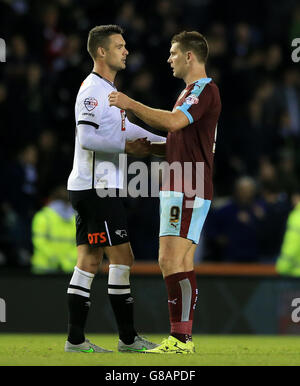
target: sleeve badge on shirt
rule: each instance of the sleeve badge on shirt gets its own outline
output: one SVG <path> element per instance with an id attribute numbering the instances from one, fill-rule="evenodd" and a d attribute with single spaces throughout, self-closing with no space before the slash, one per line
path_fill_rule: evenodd
<path id="1" fill-rule="evenodd" d="M 95 98 L 91 97 L 84 99 L 84 104 L 87 110 L 89 111 L 93 110 L 97 105 L 98 107 L 98 102 Z"/>
<path id="2" fill-rule="evenodd" d="M 191 94 L 185 99 L 185 103 L 187 103 L 189 105 L 198 104 L 199 100 L 197 96 L 193 94 Z"/>

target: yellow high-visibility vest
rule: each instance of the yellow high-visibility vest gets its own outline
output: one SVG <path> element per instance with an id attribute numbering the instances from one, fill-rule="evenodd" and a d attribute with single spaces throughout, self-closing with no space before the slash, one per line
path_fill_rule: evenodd
<path id="1" fill-rule="evenodd" d="M 281 248 L 281 252 L 279 257 L 276 263 L 276 269 L 279 274 L 293 276 L 300 276 L 300 204 L 299 202 L 291 212 L 288 218 L 286 230 Z"/>
<path id="2" fill-rule="evenodd" d="M 32 266 L 32 272 L 38 274 L 57 272 L 62 270 L 62 271 L 67 273 L 72 272 L 77 261 L 76 235 L 75 220 L 75 216 L 73 216 L 68 220 L 65 219 L 50 207 L 45 207 L 35 214 L 32 223 L 32 238 L 34 250 L 31 262 Z"/>

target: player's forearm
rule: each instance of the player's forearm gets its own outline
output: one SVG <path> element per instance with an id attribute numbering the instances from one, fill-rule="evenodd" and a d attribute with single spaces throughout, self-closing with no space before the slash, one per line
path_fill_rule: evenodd
<path id="1" fill-rule="evenodd" d="M 171 131 L 173 122 L 173 116 L 172 112 L 158 109 L 151 108 L 142 104 L 142 103 L 136 101 L 131 98 L 128 106 L 128 110 L 132 111 L 137 117 L 143 121 L 148 125 L 154 128 L 159 129 L 165 131 Z"/>
<path id="2" fill-rule="evenodd" d="M 154 142 L 166 142 L 166 138 L 152 133 L 131 122 L 128 119 L 126 122 L 126 139 L 131 141 L 140 138 L 147 138 L 149 141 Z"/>
<path id="3" fill-rule="evenodd" d="M 125 136 L 123 141 L 118 140 L 120 139 L 115 140 L 114 138 L 107 139 L 95 134 L 95 128 L 91 126 L 87 125 L 81 125 L 83 124 L 77 126 L 77 133 L 80 145 L 85 150 L 101 152 L 106 153 L 124 153 L 125 145 Z"/>
<path id="4" fill-rule="evenodd" d="M 174 132 L 181 129 L 185 127 L 189 124 L 189 116 L 182 112 L 177 109 L 170 111 L 156 109 L 146 106 L 141 103 L 134 100 L 130 98 L 126 95 L 120 92 L 113 91 L 109 95 L 109 102 L 110 106 L 115 106 L 121 109 L 128 110 L 132 111 L 136 116 L 145 122 L 145 123 L 154 128 L 169 132 Z"/>

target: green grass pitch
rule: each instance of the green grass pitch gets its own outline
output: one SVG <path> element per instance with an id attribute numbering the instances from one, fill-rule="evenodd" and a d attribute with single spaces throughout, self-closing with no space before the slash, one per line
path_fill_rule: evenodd
<path id="1" fill-rule="evenodd" d="M 254 365 L 262 366 L 273 365 L 300 365 L 300 336 L 244 336 L 194 335 L 193 339 L 196 346 L 197 353 L 193 355 L 162 355 L 138 354 L 119 353 L 116 351 L 117 339 L 117 335 L 90 335 L 86 336 L 94 343 L 109 349 L 116 350 L 110 354 L 64 353 L 65 335 L 37 334 L 0 334 L 0 366 L 6 365 L 23 366 L 29 365 L 34 366 L 42 365 L 59 366 L 146 366 L 225 366 Z M 158 343 L 166 336 L 156 335 L 149 335 L 146 337 Z"/>

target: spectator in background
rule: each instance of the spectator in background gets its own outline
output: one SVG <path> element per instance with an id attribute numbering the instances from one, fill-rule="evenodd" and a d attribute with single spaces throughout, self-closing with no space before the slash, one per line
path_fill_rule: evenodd
<path id="1" fill-rule="evenodd" d="M 262 150 L 265 157 L 272 159 L 276 158 L 279 143 L 278 136 L 278 123 L 279 119 L 278 110 L 274 101 L 274 96 L 276 84 L 273 80 L 267 78 L 262 81 L 255 90 L 255 94 L 254 98 L 260 106 L 261 112 L 261 128 Z"/>
<path id="2" fill-rule="evenodd" d="M 268 46 L 263 63 L 263 75 L 268 78 L 274 79 L 279 79 L 279 76 L 282 74 L 283 66 L 282 50 L 280 45 L 278 44 L 273 44 L 269 46 Z"/>
<path id="3" fill-rule="evenodd" d="M 7 94 L 8 94 L 7 88 L 5 84 L 4 83 L 0 83 L 0 106 L 1 126 L 3 127 L 0 131 L 0 159 L 1 161 L 8 157 L 9 153 L 9 149 L 11 146 L 13 142 L 13 138 L 11 136 L 12 132 L 4 129 L 8 127 L 9 119 L 9 106 Z"/>
<path id="4" fill-rule="evenodd" d="M 2 174 L 4 183 L 3 188 L 2 206 L 7 219 L 6 224 L 6 229 L 11 245 L 16 249 L 16 259 L 18 265 L 28 265 L 32 251 L 31 232 L 31 224 L 32 218 L 38 206 L 37 189 L 36 190 L 37 180 L 37 172 L 36 167 L 38 159 L 37 150 L 33 144 L 28 144 L 20 152 L 16 160 L 5 166 Z"/>
<path id="5" fill-rule="evenodd" d="M 14 147 L 23 146 L 27 131 L 31 129 L 27 125 L 27 121 L 24 122 L 24 117 L 26 117 L 26 105 L 24 102 L 24 95 L 26 91 L 26 78 L 29 64 L 31 59 L 27 43 L 24 37 L 21 35 L 16 34 L 10 38 L 10 49 L 8 52 L 7 62 L 10 64 L 3 69 L 7 93 L 7 100 L 10 102 L 6 113 L 9 117 L 9 127 L 5 127 L 4 130 L 10 129 L 5 135 L 10 136 L 11 141 L 10 145 Z M 27 140 L 31 141 L 34 139 L 27 136 Z M 26 130 L 24 130 L 24 125 L 26 125 Z M 16 108 L 18 112 L 16 115 Z M 22 118 L 20 122 L 20 117 Z"/>
<path id="6" fill-rule="evenodd" d="M 289 39 L 288 46 L 292 40 L 300 37 L 300 6 L 298 3 L 291 12 L 291 21 L 289 29 Z"/>
<path id="7" fill-rule="evenodd" d="M 234 32 L 229 49 L 232 55 L 231 62 L 231 82 L 233 82 L 235 86 L 235 91 L 238 97 L 235 101 L 236 108 L 241 107 L 249 100 L 249 94 L 253 89 L 255 74 L 255 64 L 252 63 L 255 52 L 259 47 L 259 40 L 254 28 L 247 23 L 241 22 L 234 25 Z"/>
<path id="8" fill-rule="evenodd" d="M 277 90 L 276 96 L 281 113 L 282 112 L 286 113 L 288 117 L 289 121 L 289 125 L 282 127 L 281 134 L 285 137 L 300 137 L 300 93 L 299 89 L 300 85 L 300 80 L 299 71 L 297 68 L 291 67 L 284 72 L 283 84 L 279 86 Z"/>
<path id="9" fill-rule="evenodd" d="M 260 220 L 257 225 L 259 229 L 257 229 L 259 245 L 259 261 L 265 263 L 275 263 L 275 262 L 279 255 L 286 224 L 287 217 L 290 211 L 290 205 L 287 194 L 281 192 L 279 180 L 277 178 L 264 181 L 260 189 L 261 193 L 258 202 L 261 211 Z"/>
<path id="10" fill-rule="evenodd" d="M 234 31 L 234 37 L 232 47 L 233 53 L 235 57 L 233 64 L 234 68 L 241 69 L 245 69 L 248 67 L 247 63 L 247 59 L 252 52 L 256 45 L 255 36 L 249 24 L 244 22 L 239 22 L 241 23 L 236 24 Z"/>
<path id="11" fill-rule="evenodd" d="M 229 74 L 230 62 L 228 59 L 227 53 L 228 47 L 228 32 L 224 24 L 215 22 L 210 26 L 207 38 L 209 45 L 210 49 L 209 66 L 210 69 L 213 68 L 218 70 L 222 75 L 218 80 L 217 83 L 220 83 L 222 79 L 225 81 L 225 74 Z"/>
<path id="12" fill-rule="evenodd" d="M 137 98 L 142 101 L 142 103 L 153 105 L 154 104 L 152 95 L 151 94 L 151 90 L 153 90 L 154 84 L 153 86 L 154 80 L 153 75 L 149 70 L 145 69 L 141 70 L 143 71 L 138 72 L 136 76 L 132 79 L 131 86 L 128 91 L 128 94 L 133 95 Z"/>
<path id="13" fill-rule="evenodd" d="M 54 71 L 60 71 L 72 69 L 76 69 L 81 63 L 82 59 L 82 55 L 80 51 L 81 49 L 82 42 L 79 36 L 75 34 L 67 36 L 64 42 L 64 48 L 62 54 L 54 61 L 53 65 Z"/>
<path id="14" fill-rule="evenodd" d="M 36 274 L 62 273 L 72 273 L 77 260 L 77 249 L 75 243 L 76 234 L 75 229 L 75 215 L 71 205 L 70 205 L 67 192 L 65 186 L 58 186 L 52 190 L 49 199 L 49 203 L 41 209 L 34 215 L 32 223 L 32 237 L 34 252 L 31 261 L 32 272 Z"/>
<path id="15" fill-rule="evenodd" d="M 297 187 L 299 183 L 299 179 L 297 174 L 296 165 L 296 159 L 295 155 L 293 151 L 287 148 L 287 149 L 282 148 L 282 149 L 279 155 L 279 159 L 277 165 L 277 171 L 278 177 L 277 179 L 280 185 L 281 192 L 284 192 L 288 195 L 289 199 Z"/>
<path id="16" fill-rule="evenodd" d="M 221 262 L 257 262 L 259 258 L 258 231 L 258 226 L 263 215 L 263 210 L 256 200 L 256 183 L 251 177 L 241 177 L 236 182 L 234 190 L 234 197 L 221 207 L 214 210 L 207 223 L 206 228 L 206 239 L 214 242 L 218 244 L 220 255 Z"/>
<path id="17" fill-rule="evenodd" d="M 145 19 L 136 8 L 133 2 L 128 1 L 123 3 L 119 10 L 118 14 L 116 17 L 116 24 L 122 26 L 126 30 L 128 37 L 127 41 L 127 45 L 134 46 L 139 52 L 143 47 L 143 43 L 145 40 L 147 32 L 146 27 L 146 21 Z"/>
<path id="18" fill-rule="evenodd" d="M 44 129 L 39 136 L 37 141 L 38 155 L 39 161 L 37 166 L 38 178 L 38 194 L 43 202 L 49 195 L 49 191 L 52 187 L 57 185 L 59 181 L 63 181 L 64 177 L 61 173 L 65 168 L 61 153 L 57 136 L 54 132 L 48 129 Z"/>
<path id="19" fill-rule="evenodd" d="M 38 133 L 45 124 L 45 117 L 47 102 L 46 86 L 43 82 L 42 77 L 42 69 L 38 63 L 33 62 L 28 65 L 26 75 L 26 80 L 24 94 L 22 104 L 26 107 L 26 111 L 24 115 L 23 120 L 27 127 L 26 133 L 23 133 L 23 139 L 27 141 L 37 137 Z"/>
<path id="20" fill-rule="evenodd" d="M 249 102 L 245 120 L 245 116 L 238 120 L 234 131 L 240 134 L 237 136 L 233 134 L 231 158 L 232 164 L 236 166 L 237 171 L 255 177 L 261 158 L 264 154 L 264 149 L 265 135 L 262 123 L 262 106 L 257 99 L 254 99 Z"/>
<path id="21" fill-rule="evenodd" d="M 9 52 L 8 59 L 10 65 L 5 69 L 6 75 L 11 86 L 16 86 L 15 92 L 18 86 L 24 86 L 27 71 L 27 67 L 30 61 L 30 56 L 28 50 L 28 46 L 26 41 L 22 35 L 15 35 L 11 37 L 10 43 L 11 51 Z"/>
<path id="22" fill-rule="evenodd" d="M 54 70 L 54 64 L 56 59 L 63 55 L 66 38 L 65 34 L 62 32 L 59 24 L 60 20 L 60 15 L 58 6 L 54 4 L 47 5 L 42 14 L 42 30 L 44 41 L 44 56 L 49 70 Z"/>
<path id="23" fill-rule="evenodd" d="M 261 186 L 265 183 L 271 182 L 277 179 L 277 171 L 274 163 L 272 163 L 268 157 L 262 157 L 260 161 L 259 167 L 257 173 L 257 180 L 260 186 Z"/>

